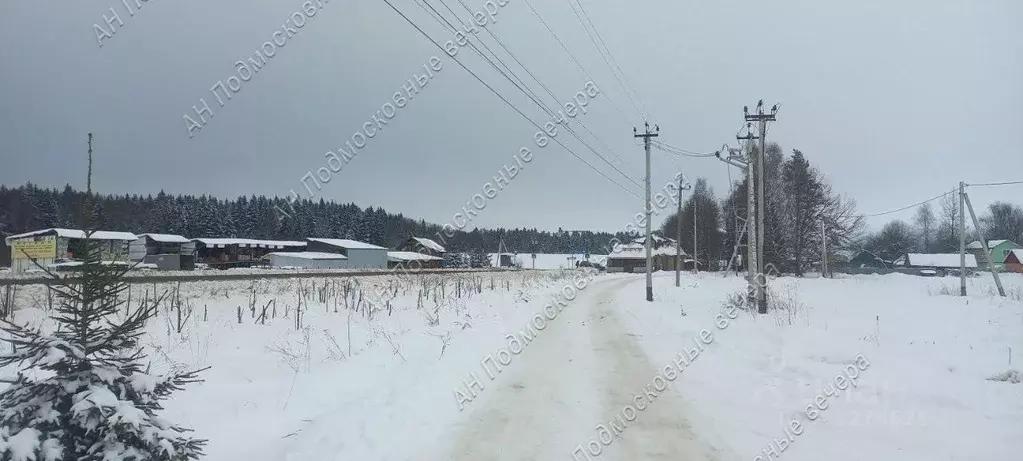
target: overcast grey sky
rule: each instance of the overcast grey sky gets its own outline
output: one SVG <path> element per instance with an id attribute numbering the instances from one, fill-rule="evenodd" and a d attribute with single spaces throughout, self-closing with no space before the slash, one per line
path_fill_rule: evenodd
<path id="1" fill-rule="evenodd" d="M 235 74 L 233 62 L 250 57 L 302 5 L 303 1 L 150 0 L 130 17 L 120 0 L 49 2 L 6 0 L 0 6 L 0 91 L 5 92 L 0 107 L 0 183 L 83 187 L 86 132 L 95 133 L 95 188 L 102 193 L 186 193 L 233 197 L 240 194 L 288 195 L 306 172 L 324 165 L 324 153 L 339 146 L 436 54 L 444 67 L 322 191 L 323 198 L 374 206 L 439 223 L 447 222 L 523 145 L 534 149 L 534 158 L 473 222 L 473 226 L 621 230 L 642 204 L 555 144 L 537 150 L 532 138 L 536 129 L 431 44 L 382 1 L 330 0 L 221 108 L 208 88 Z M 855 198 L 862 213 L 882 212 L 933 196 L 965 182 L 1020 180 L 1023 174 L 1023 145 L 1018 134 L 1023 121 L 1023 6 L 1020 0 L 778 1 L 582 0 L 584 7 L 662 133 L 660 140 L 684 149 L 706 152 L 734 142 L 744 105 L 781 103 L 781 109 L 767 136 L 788 151 L 797 147 L 828 176 L 836 189 Z M 603 90 L 578 119 L 625 161 L 619 168 L 641 182 L 644 153 L 632 137 L 632 125 L 642 123 L 565 0 L 530 0 Z M 488 27 L 564 102 L 588 80 L 521 0 L 510 0 Z M 679 158 L 653 151 L 653 188 L 660 189 L 680 167 L 690 178 L 706 176 L 720 199 L 728 192 L 726 167 L 715 159 Z M 547 121 L 541 111 L 483 61 L 464 48 L 457 57 L 540 125 Z M 453 38 L 410 0 L 392 1 L 440 42 Z M 191 140 L 182 118 L 203 96 L 215 115 Z M 577 141 L 561 131 L 557 138 L 616 181 L 631 185 Z M 975 207 L 1001 197 L 1023 203 L 1023 185 L 974 191 Z M 125 23 L 99 48 L 93 27 L 112 7 Z M 910 211 L 869 220 L 874 228 L 893 217 L 910 218 Z M 547 94 L 522 71 L 515 69 L 540 96 Z M 484 33 L 488 45 L 514 66 Z M 455 11 L 465 12 L 455 0 L 446 0 Z M 623 121 L 611 100 L 630 118 Z M 475 11 L 484 2 L 467 0 Z"/>

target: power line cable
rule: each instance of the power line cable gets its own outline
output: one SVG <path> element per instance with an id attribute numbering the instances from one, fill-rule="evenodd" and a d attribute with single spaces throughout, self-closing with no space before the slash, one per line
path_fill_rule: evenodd
<path id="1" fill-rule="evenodd" d="M 636 99 L 639 103 L 643 110 L 644 117 L 648 117 L 649 113 L 642 99 L 631 83 L 606 44 L 603 40 L 598 30 L 588 15 L 588 14 L 580 1 L 576 0 L 576 4 L 578 5 L 580 10 L 592 29 L 597 39 L 606 51 L 608 56 L 618 71 Z"/>
<path id="2" fill-rule="evenodd" d="M 957 192 L 958 188 L 953 188 L 953 189 L 928 199 L 909 205 L 895 209 L 879 213 L 858 215 L 862 217 L 875 217 L 895 213 L 919 206 L 924 204 L 944 197 Z M 996 186 L 1018 184 L 1023 184 L 1023 181 L 1010 181 L 1008 182 L 982 183 L 974 184 L 963 184 L 967 186 Z"/>
<path id="3" fill-rule="evenodd" d="M 703 158 L 710 157 L 714 157 L 722 151 L 718 151 L 706 153 L 700 153 L 678 148 L 659 141 L 651 141 L 654 146 L 666 152 L 677 155 Z"/>
<path id="4" fill-rule="evenodd" d="M 951 190 L 943 193 L 931 198 L 909 205 L 895 209 L 879 213 L 858 215 L 861 217 L 875 217 L 895 213 L 918 206 L 919 206 L 932 201 L 937 200 L 948 195 L 956 192 L 958 188 L 955 188 Z"/>
<path id="5" fill-rule="evenodd" d="M 543 131 L 543 128 L 515 106 L 457 58 L 453 57 L 451 59 L 464 69 L 491 92 L 525 119 L 532 125 L 538 129 Z M 556 138 L 551 138 L 572 155 L 581 161 L 588 167 L 596 172 L 623 190 L 638 198 L 642 198 L 640 195 L 619 183 L 608 176 L 603 172 L 596 168 L 569 148 Z M 423 29 L 400 10 L 393 5 L 390 0 L 383 0 L 386 4 L 421 34 L 439 49 L 446 52 L 443 46 L 427 34 Z"/>
<path id="6" fill-rule="evenodd" d="M 550 117 L 554 117 L 554 111 L 544 103 L 540 101 L 538 96 L 525 83 L 502 59 L 481 40 L 477 36 L 477 41 L 488 51 L 493 58 L 484 54 L 470 41 L 466 40 L 470 48 L 486 61 L 528 97 Z M 435 19 L 439 16 L 443 26 L 445 22 L 453 32 L 457 33 L 457 28 L 430 4 L 428 0 L 421 0 L 436 14 Z M 444 0 L 440 1 L 456 19 L 461 25 L 465 25 L 455 12 L 450 8 Z M 494 60 L 503 65 L 506 70 L 502 70 L 494 61 Z M 572 132 L 573 135 L 582 142 L 578 135 Z M 634 183 L 636 182 L 627 176 L 625 177 Z M 552 94 L 556 102 L 560 103 Z M 586 146 L 593 150 L 592 146 Z M 518 78 L 518 82 L 514 81 Z M 546 86 L 541 83 L 541 86 Z"/>
<path id="7" fill-rule="evenodd" d="M 520 78 L 518 83 L 508 75 L 511 71 L 510 67 L 498 58 L 497 61 L 504 67 L 504 71 L 491 59 L 487 56 L 483 54 L 475 44 L 468 40 L 468 35 L 466 41 L 466 45 L 486 61 L 500 73 L 511 81 L 519 90 L 524 92 L 535 103 L 543 109 L 545 107 L 537 101 L 538 98 Z M 432 15 L 435 20 L 454 34 L 458 34 L 458 28 L 445 17 L 427 0 L 421 0 L 415 4 Z M 492 55 L 497 58 L 496 54 L 487 45 L 477 38 L 481 45 Z M 454 15 L 461 25 L 465 26 L 458 17 L 443 0 L 442 3 Z M 513 73 L 512 77 L 517 77 Z"/>
<path id="8" fill-rule="evenodd" d="M 681 171 L 681 166 L 678 162 L 677 157 L 676 155 L 668 155 L 671 154 L 667 151 L 655 145 L 654 146 L 658 152 L 662 152 L 667 158 L 671 159 L 677 170 Z"/>
<path id="9" fill-rule="evenodd" d="M 972 183 L 966 183 L 965 186 L 976 187 L 997 186 L 1008 185 L 1023 184 L 1023 181 L 1010 181 L 1008 182 L 982 183 L 970 184 Z"/>
<path id="10" fill-rule="evenodd" d="M 532 5 L 528 0 L 524 0 L 524 1 L 538 20 L 542 23 L 551 35 L 559 44 L 562 48 L 570 57 L 575 64 L 583 73 L 590 82 L 594 80 L 587 70 L 583 66 L 576 57 L 569 49 Z M 609 101 L 626 123 L 628 125 L 634 125 L 634 123 L 628 118 L 617 104 L 609 97 L 605 95 Z"/>
<path id="11" fill-rule="evenodd" d="M 573 12 L 579 21 L 587 35 L 599 53 L 612 74 L 622 88 L 624 92 L 634 107 L 641 119 L 646 119 L 645 112 L 640 109 L 635 98 L 630 93 L 622 79 L 615 73 L 614 68 L 598 44 L 597 41 L 586 26 L 586 24 L 582 17 L 576 9 L 575 4 L 572 3 L 572 0 L 568 0 Z"/>
<path id="12" fill-rule="evenodd" d="M 547 113 L 550 117 L 554 118 L 554 111 L 548 107 L 545 103 L 541 102 L 535 92 L 532 92 L 522 79 L 515 74 L 503 60 L 481 40 L 477 36 L 476 40 L 493 56 L 493 59 L 480 51 L 472 42 L 467 40 L 467 43 L 473 51 L 486 61 L 528 97 L 542 110 Z M 643 186 L 633 178 L 623 172 L 599 153 L 598 153 L 594 147 L 584 140 L 576 132 L 566 125 L 565 130 L 578 140 L 595 155 L 610 166 L 610 167 L 636 186 L 642 188 Z M 449 21 L 427 0 L 422 0 L 425 5 L 434 13 L 434 19 L 440 18 L 442 26 L 446 25 L 453 30 L 457 32 L 457 28 Z M 440 0 L 442 3 L 461 25 L 465 25 L 455 12 L 450 8 L 444 0 Z M 495 60 L 504 66 L 507 71 L 502 70 L 494 61 Z M 557 100 L 556 96 L 550 93 L 557 103 L 560 104 Z M 505 50 L 511 54 L 509 50 L 501 43 Z M 546 89 L 546 85 L 538 81 Z M 422 4 L 416 3 L 422 8 Z M 471 12 L 466 5 L 466 9 Z M 599 142 L 604 142 L 598 138 Z M 517 77 L 518 82 L 514 81 Z"/>
<path id="13" fill-rule="evenodd" d="M 561 101 L 548 86 L 541 81 L 505 44 L 490 28 L 484 28 L 490 37 L 499 44 L 509 56 L 535 81 L 549 94 L 556 105 L 561 105 Z M 609 153 L 618 160 L 621 165 L 627 166 L 623 159 L 609 147 L 607 143 L 600 138 L 594 133 L 579 119 L 575 120 L 589 135 L 600 143 L 605 149 L 607 153 Z M 465 0 L 458 0 L 459 2 L 470 16 L 473 14 L 472 10 L 466 5 Z M 449 7 L 448 9 L 457 18 L 458 16 Z M 443 0 L 440 1 L 447 7 L 447 3 Z"/>

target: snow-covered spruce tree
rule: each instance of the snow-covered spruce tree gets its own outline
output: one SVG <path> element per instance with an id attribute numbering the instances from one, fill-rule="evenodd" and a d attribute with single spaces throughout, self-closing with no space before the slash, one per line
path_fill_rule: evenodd
<path id="1" fill-rule="evenodd" d="M 159 376 L 149 374 L 141 365 L 145 357 L 138 343 L 146 322 L 157 312 L 158 300 L 126 314 L 119 296 L 128 287 L 123 278 L 127 269 L 102 263 L 101 241 L 87 237 L 81 250 L 81 273 L 66 279 L 47 271 L 51 289 L 59 299 L 53 318 L 57 329 L 45 334 L 41 328 L 31 329 L 6 321 L 0 323 L 12 348 L 0 357 L 0 367 L 17 366 L 18 374 L 0 394 L 0 461 L 112 460 L 137 461 L 149 460 L 174 461 L 200 458 L 205 441 L 186 436 L 189 431 L 160 418 L 156 413 L 162 409 L 159 402 L 186 384 L 199 381 L 197 371 Z M 86 193 L 86 211 L 91 201 L 91 186 Z M 91 229 L 91 218 L 86 218 L 87 229 Z"/>

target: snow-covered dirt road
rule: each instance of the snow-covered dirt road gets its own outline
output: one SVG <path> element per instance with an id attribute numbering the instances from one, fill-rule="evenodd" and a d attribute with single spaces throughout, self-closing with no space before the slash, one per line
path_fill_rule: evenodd
<path id="1" fill-rule="evenodd" d="M 599 441 L 597 426 L 602 424 L 609 429 L 626 405 L 635 405 L 634 396 L 641 395 L 661 368 L 649 360 L 619 318 L 622 313 L 613 308 L 615 294 L 628 284 L 643 283 L 643 278 L 601 280 L 583 292 L 523 351 L 500 386 L 488 391 L 495 394 L 482 405 L 473 409 L 446 460 L 458 461 L 571 459 L 573 451 L 593 440 Z M 649 402 L 608 444 L 600 446 L 598 458 L 602 460 L 721 460 L 717 450 L 695 437 L 687 417 L 688 409 L 673 385 Z"/>

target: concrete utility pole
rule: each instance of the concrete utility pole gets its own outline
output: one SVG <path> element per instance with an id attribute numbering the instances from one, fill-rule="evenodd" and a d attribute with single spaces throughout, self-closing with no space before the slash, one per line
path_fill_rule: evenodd
<path id="1" fill-rule="evenodd" d="M 676 227 L 677 229 L 676 248 L 675 279 L 675 286 L 680 288 L 680 274 L 682 262 L 681 251 L 681 246 L 682 230 L 681 226 L 682 212 L 682 202 L 683 192 L 682 194 L 683 181 L 681 177 L 679 179 L 679 194 L 677 202 Z"/>
<path id="2" fill-rule="evenodd" d="M 749 114 L 747 107 L 744 107 L 744 116 L 746 121 L 758 121 L 760 147 L 757 157 L 757 175 L 759 180 L 757 186 L 757 195 L 759 199 L 757 203 L 757 263 L 758 277 L 762 277 L 763 281 L 758 284 L 757 297 L 758 313 L 767 314 L 766 289 L 767 279 L 764 273 L 765 265 L 763 258 L 764 236 L 765 195 L 764 188 L 764 169 L 767 125 L 767 121 L 776 121 L 777 105 L 773 106 L 770 114 L 765 114 L 763 110 L 763 100 L 759 100 L 756 114 Z"/>
<path id="3" fill-rule="evenodd" d="M 1002 297 L 1006 297 L 1004 289 L 997 271 L 996 271 L 991 257 L 990 256 L 987 240 L 985 239 L 983 231 L 976 217 L 971 203 L 967 194 L 963 191 L 963 197 L 978 235 L 979 240 L 982 246 L 982 251 L 985 257 L 989 271 L 991 272 L 1000 296 Z"/>
<path id="4" fill-rule="evenodd" d="M 960 207 L 959 222 L 960 250 L 960 284 L 961 282 L 960 292 L 961 296 L 967 296 L 966 281 L 965 252 L 966 248 L 965 219 L 965 190 L 964 192 L 965 183 L 961 181 L 959 184 L 959 203 Z"/>
<path id="5" fill-rule="evenodd" d="M 644 143 L 646 163 L 645 186 L 645 200 L 643 204 L 646 220 L 645 238 L 646 270 L 646 299 L 649 303 L 653 301 L 652 274 L 651 210 L 650 201 L 651 185 L 650 146 L 650 138 L 659 136 L 659 126 L 655 125 L 655 131 L 653 134 L 649 129 L 649 124 L 645 122 L 645 133 L 639 134 L 634 126 L 634 138 L 643 138 Z"/>
<path id="6" fill-rule="evenodd" d="M 697 206 L 695 192 L 692 197 L 693 202 L 693 214 L 694 212 L 693 221 L 693 250 L 694 274 L 698 274 L 698 262 L 697 231 Z"/>
<path id="7" fill-rule="evenodd" d="M 759 299 L 758 294 L 762 288 L 758 282 L 757 229 L 755 190 L 755 161 L 753 140 L 758 138 L 752 134 L 751 124 L 747 122 L 747 132 L 745 136 L 735 136 L 741 142 L 745 139 L 748 153 L 744 165 L 747 177 L 747 217 L 746 221 L 747 227 L 747 261 L 748 283 L 747 294 L 751 302 L 755 299 Z"/>

